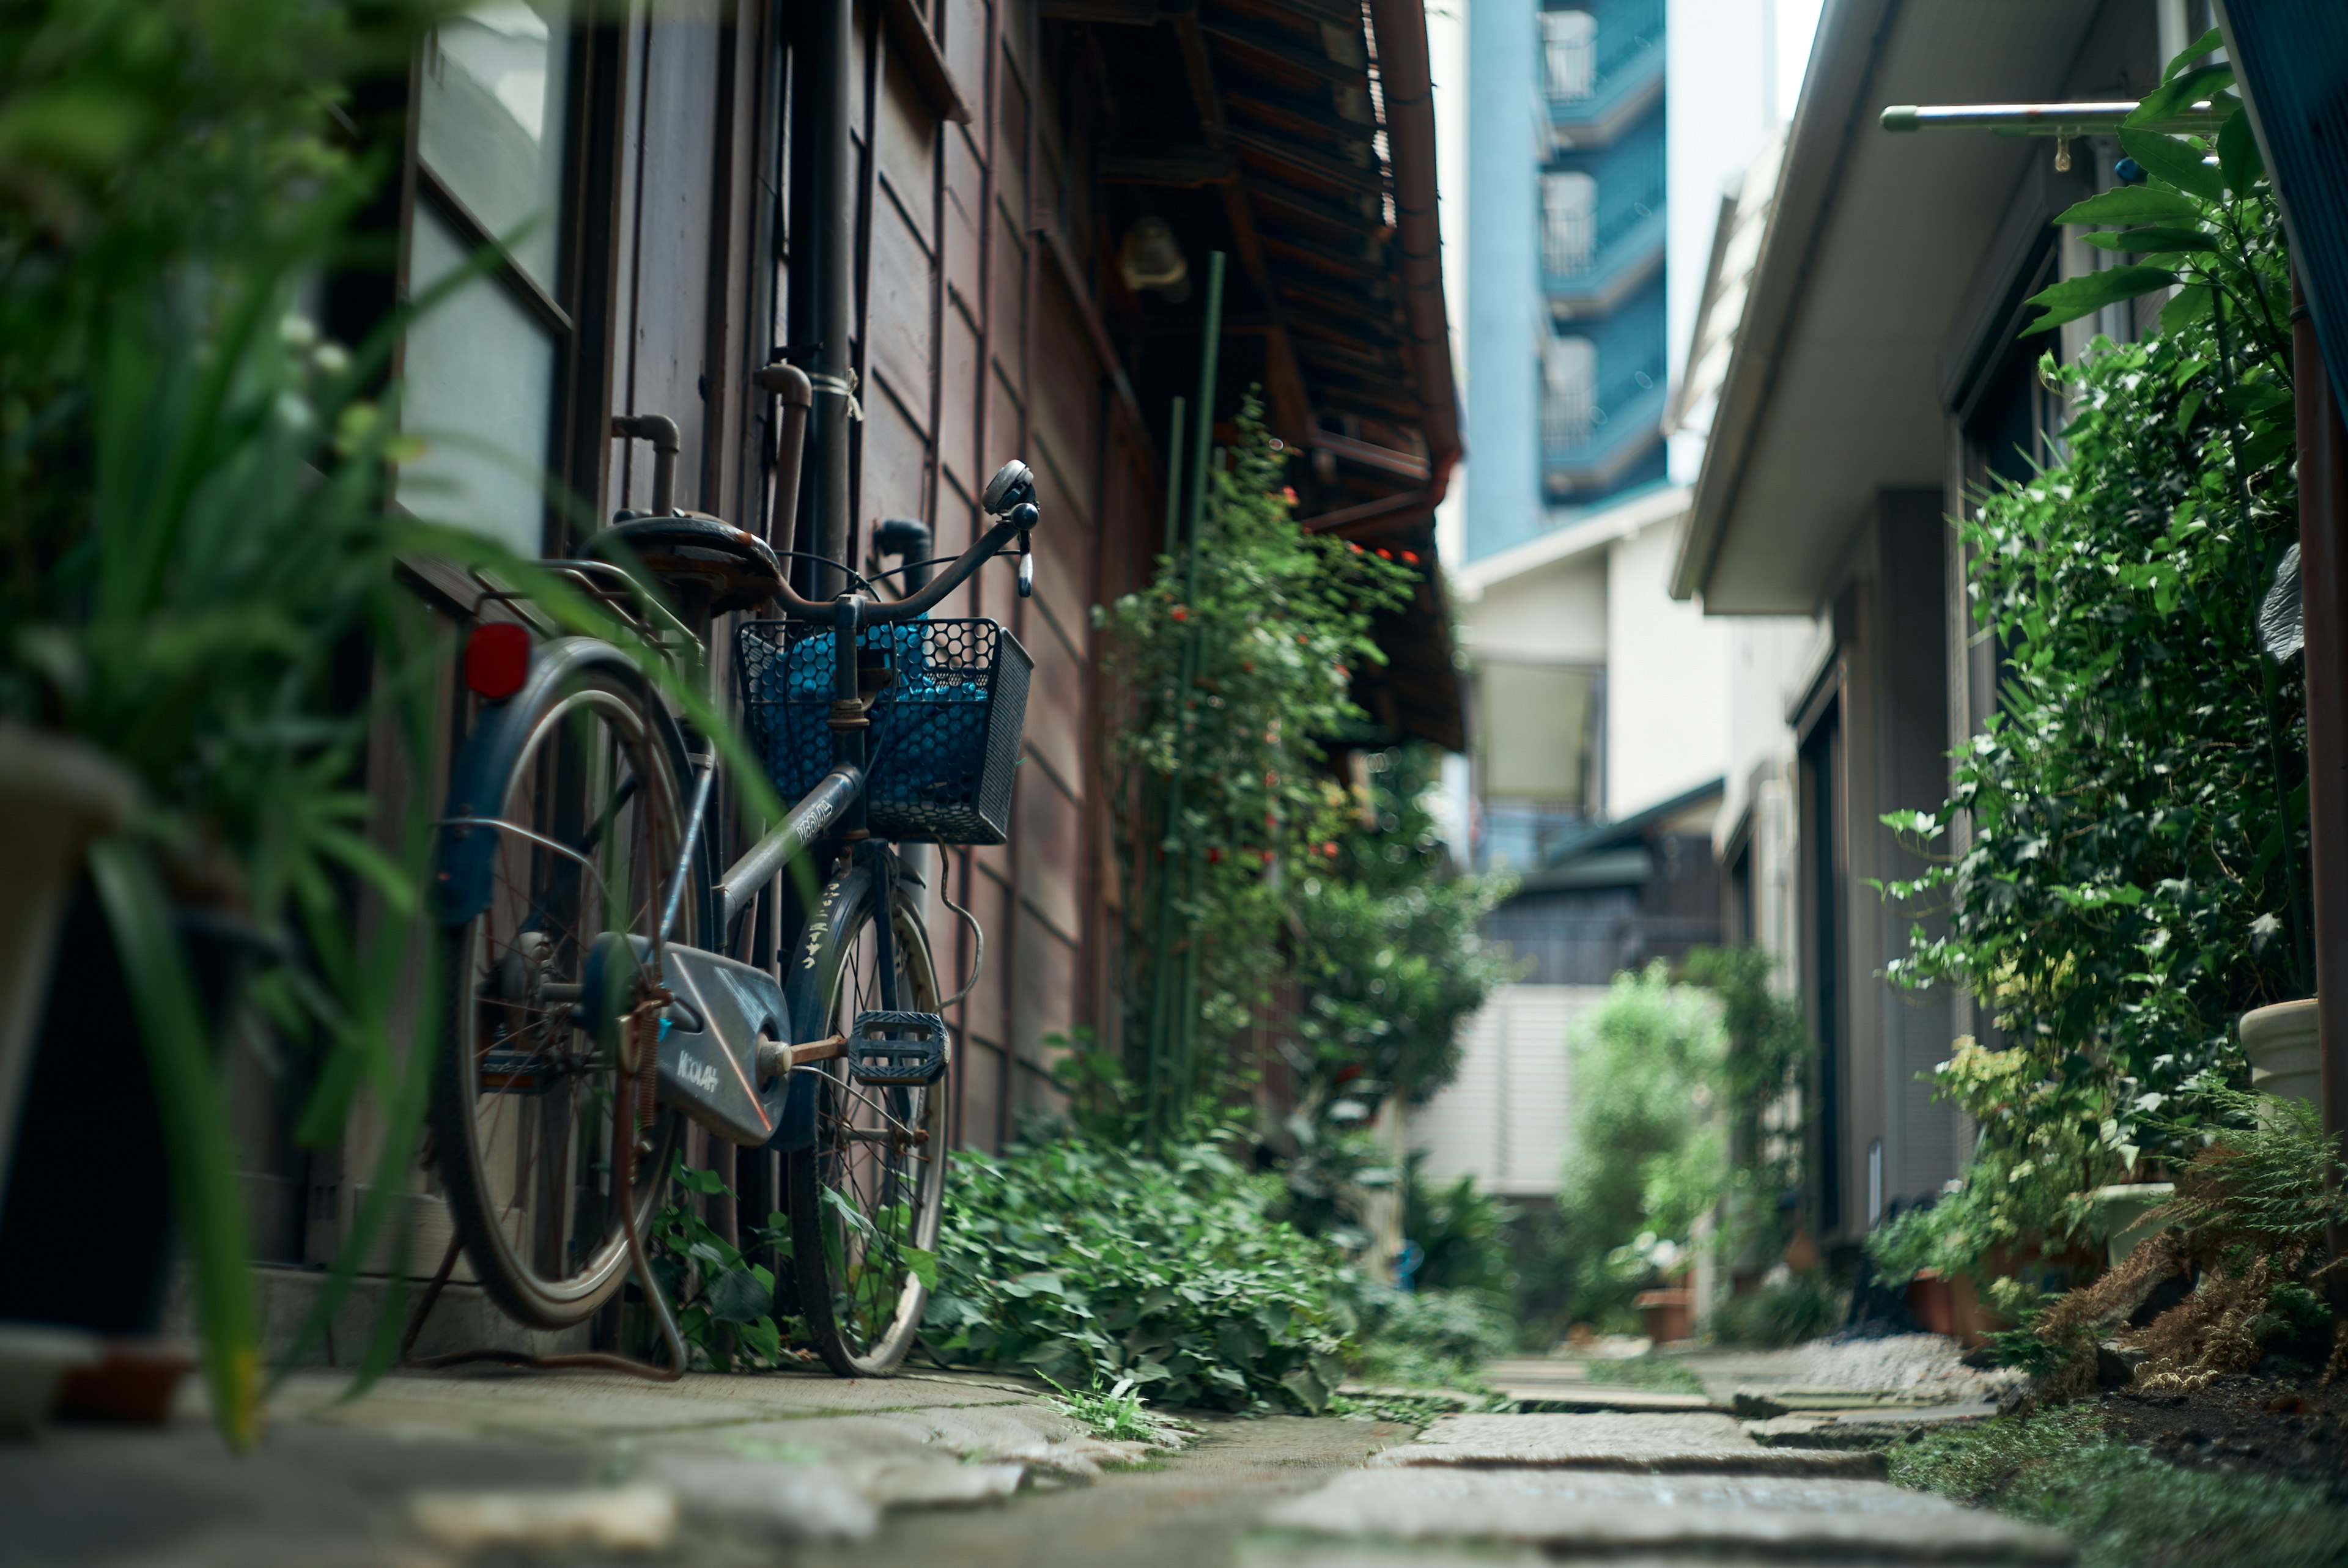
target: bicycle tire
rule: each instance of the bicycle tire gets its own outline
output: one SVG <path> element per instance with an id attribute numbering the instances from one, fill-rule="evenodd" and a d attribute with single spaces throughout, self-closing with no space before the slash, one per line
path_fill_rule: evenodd
<path id="1" fill-rule="evenodd" d="M 840 1061 L 802 1069 L 819 1075 L 815 1143 L 785 1157 L 792 1251 L 791 1285 L 812 1348 L 840 1377 L 887 1376 L 901 1364 L 920 1327 L 928 1290 L 906 1249 L 935 1255 L 944 1187 L 953 1061 L 949 1048 L 946 1071 L 926 1089 L 906 1090 L 854 1087 Z M 804 1039 L 846 1030 L 859 1012 L 885 1007 L 936 1013 L 940 996 L 932 956 L 918 907 L 900 882 L 893 914 L 900 972 L 896 997 L 880 996 L 870 934 L 876 917 L 873 877 L 859 866 L 827 885 L 785 984 L 794 1030 Z M 865 1222 L 861 1244 L 850 1236 L 850 1209 Z M 778 1279 L 778 1308 L 790 1307 Z"/>
<path id="2" fill-rule="evenodd" d="M 628 673 L 606 665 L 580 668 L 528 693 L 523 709 L 499 712 L 495 723 L 521 729 L 494 794 L 497 816 L 567 845 L 596 866 L 602 909 L 579 894 L 591 881 L 578 863 L 520 835 L 500 832 L 488 907 L 445 934 L 441 953 L 442 1039 L 431 1112 L 436 1163 L 457 1235 L 484 1291 L 510 1317 L 537 1329 L 563 1329 L 586 1319 L 621 1286 L 629 1269 L 624 1231 L 610 1192 L 618 1064 L 548 988 L 577 987 L 586 950 L 602 929 L 652 935 L 682 839 L 688 763 L 674 722 L 652 693 Z M 640 1124 L 633 1201 L 640 1224 L 648 1224 L 663 1188 L 682 1123 L 674 1111 Z M 698 936 L 700 900 L 687 897 L 674 939 L 691 943 Z"/>

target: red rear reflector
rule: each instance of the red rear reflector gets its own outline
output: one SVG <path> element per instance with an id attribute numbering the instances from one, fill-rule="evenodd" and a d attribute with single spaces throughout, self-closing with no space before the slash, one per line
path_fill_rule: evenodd
<path id="1" fill-rule="evenodd" d="M 528 630 L 514 622 L 489 622 L 477 627 L 470 634 L 464 651 L 464 678 L 467 688 L 487 701 L 502 701 L 519 692 L 528 674 L 531 644 Z"/>

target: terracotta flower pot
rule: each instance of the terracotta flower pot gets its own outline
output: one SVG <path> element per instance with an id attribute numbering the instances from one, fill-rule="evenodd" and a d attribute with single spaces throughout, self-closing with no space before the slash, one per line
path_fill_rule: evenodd
<path id="1" fill-rule="evenodd" d="M 2010 1326 L 2003 1317 L 1985 1307 L 1972 1279 L 1962 1275 L 1947 1276 L 1933 1268 L 1921 1269 L 1907 1288 L 1907 1302 L 1921 1325 L 1931 1332 L 1952 1337 L 1969 1348 L 1980 1346 L 1991 1331 Z"/>
<path id="2" fill-rule="evenodd" d="M 1658 1345 L 1688 1339 L 1692 1329 L 1694 1292 L 1684 1288 L 1664 1288 L 1640 1293 L 1634 1299 L 1634 1305 L 1641 1312 L 1648 1337 Z"/>

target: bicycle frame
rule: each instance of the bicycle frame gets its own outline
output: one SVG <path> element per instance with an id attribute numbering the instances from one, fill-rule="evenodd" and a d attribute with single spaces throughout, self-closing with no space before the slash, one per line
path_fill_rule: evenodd
<path id="1" fill-rule="evenodd" d="M 675 863 L 662 891 L 656 937 L 606 933 L 596 940 L 582 967 L 580 1003 L 584 1026 L 616 1048 L 623 1021 L 652 983 L 668 994 L 657 1046 L 659 1096 L 716 1134 L 743 1146 L 804 1147 L 816 1136 L 811 1098 L 798 1095 L 801 1114 L 792 1115 L 796 1070 L 844 1053 L 841 1040 L 795 1041 L 782 987 L 767 969 L 671 939 L 703 853 L 716 760 L 705 753 L 688 761 L 693 793 Z M 789 861 L 833 837 L 845 839 L 877 882 L 880 910 L 893 908 L 894 866 L 887 855 L 870 853 L 866 799 L 870 700 L 860 685 L 858 633 L 865 626 L 914 620 L 926 613 L 1015 539 L 1022 545 L 1021 590 L 1030 581 L 1026 538 L 1038 519 L 1030 476 L 1014 463 L 990 485 L 987 504 L 1001 519 L 922 590 L 885 604 L 851 591 L 827 604 L 804 599 L 786 587 L 776 597 L 788 614 L 831 621 L 836 630 L 832 769 L 709 887 L 705 906 L 710 940 L 726 948 L 757 893 Z M 522 743 L 518 725 L 503 719 L 530 708 L 526 700 L 485 714 L 458 767 L 436 875 L 441 924 L 461 926 L 489 906 L 497 845 L 507 831 L 535 837 L 496 815 L 502 803 L 489 798 Z M 530 693 L 591 665 L 641 680 L 618 649 L 591 638 L 565 638 L 541 645 L 522 691 Z M 875 924 L 880 975 L 893 976 L 894 926 L 885 917 Z M 666 712 L 649 690 L 646 702 Z"/>

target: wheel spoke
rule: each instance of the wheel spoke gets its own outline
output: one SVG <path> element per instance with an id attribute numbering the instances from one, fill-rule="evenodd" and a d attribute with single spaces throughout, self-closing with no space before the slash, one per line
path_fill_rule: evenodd
<path id="1" fill-rule="evenodd" d="M 460 988 L 444 1109 L 436 1112 L 453 1209 L 477 1271 L 503 1307 L 545 1327 L 578 1320 L 617 1286 L 625 1260 L 617 1194 L 611 1188 L 615 1143 L 635 1122 L 618 1109 L 616 1062 L 583 1024 L 584 967 L 605 932 L 648 937 L 682 834 L 675 766 L 641 693 L 590 673 L 536 716 L 498 804 L 497 818 L 518 831 L 499 833 L 491 865 L 489 905 L 456 943 L 453 983 Z M 645 1212 L 662 1183 L 675 1118 L 664 1116 L 626 1201 Z"/>

